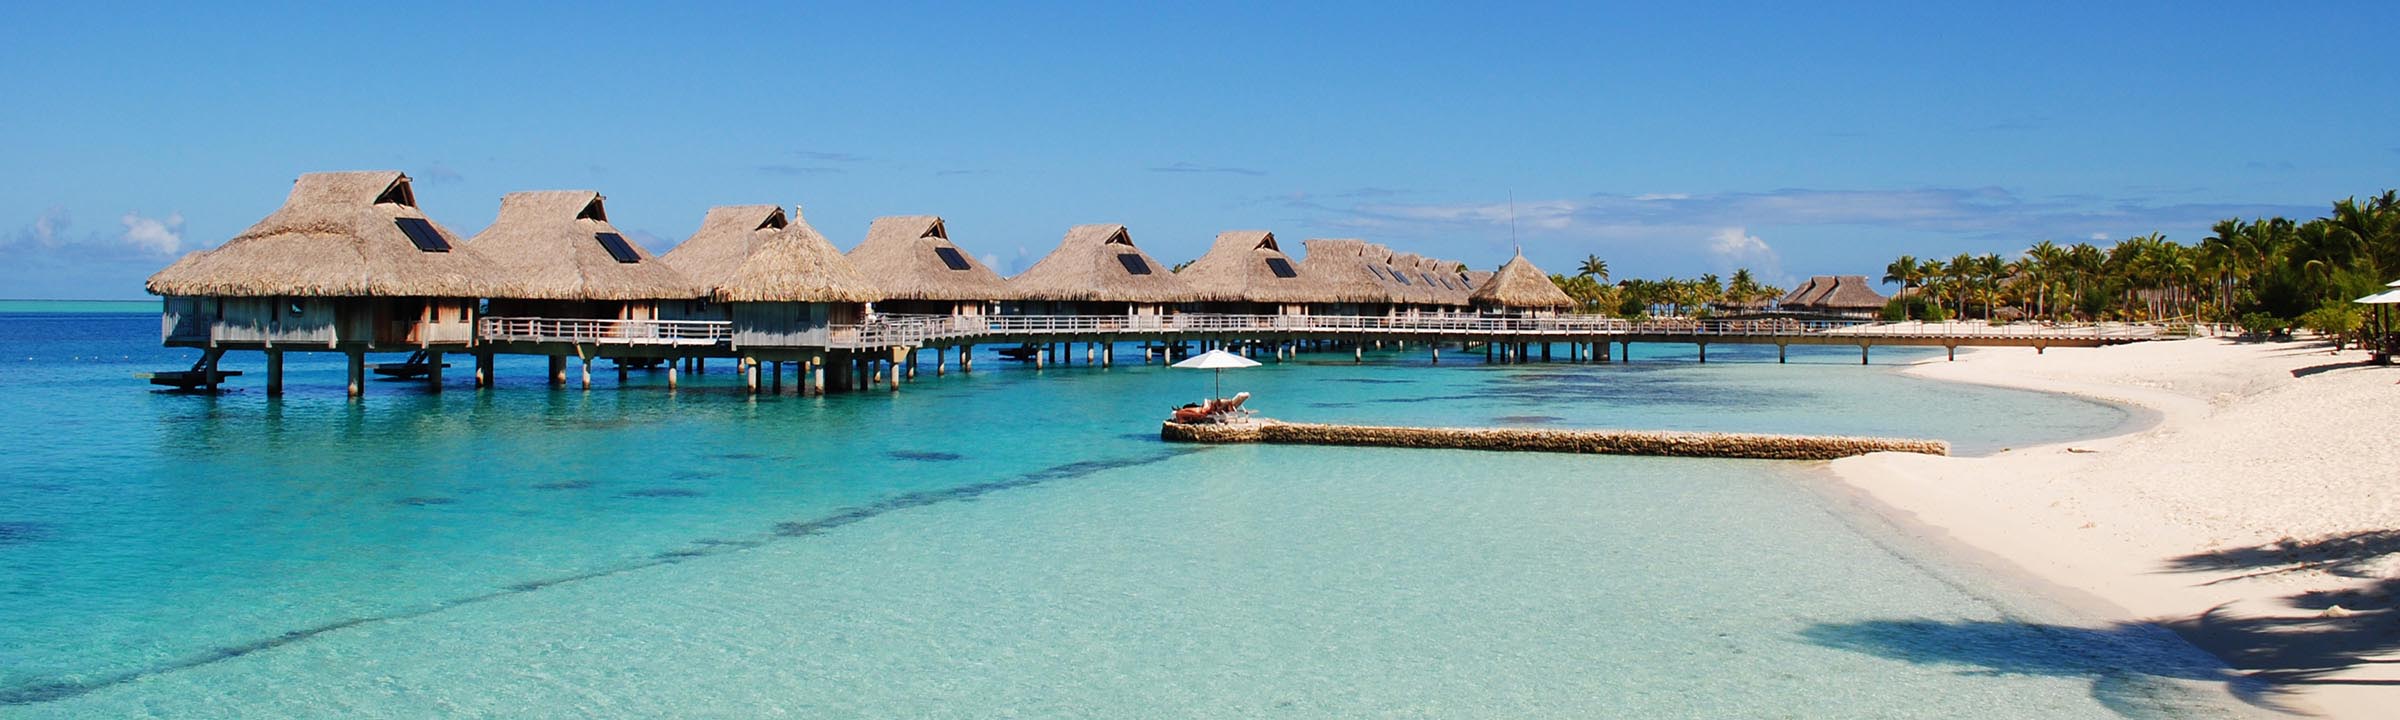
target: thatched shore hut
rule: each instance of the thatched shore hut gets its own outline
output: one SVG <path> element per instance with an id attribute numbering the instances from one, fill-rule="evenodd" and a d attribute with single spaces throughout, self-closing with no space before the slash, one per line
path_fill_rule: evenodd
<path id="1" fill-rule="evenodd" d="M 672 312 L 708 295 L 705 288 L 625 237 L 607 218 L 604 197 L 592 190 L 515 192 L 504 196 L 495 222 L 467 242 L 462 250 L 483 260 L 489 268 L 488 310 L 493 316 L 567 319 L 661 320 L 661 305 L 672 304 Z"/>
<path id="2" fill-rule="evenodd" d="M 1070 228 L 1057 248 L 1030 268 L 1008 281 L 1019 314 L 1102 315 L 1162 315 L 1178 304 L 1196 301 L 1198 295 L 1167 268 L 1134 246 L 1124 225 L 1096 224 Z"/>
<path id="3" fill-rule="evenodd" d="M 1482 312 L 1543 316 L 1548 316 L 1575 305 L 1573 299 L 1557 287 L 1546 274 L 1524 257 L 1521 251 L 1478 286 L 1469 299 Z"/>
<path id="4" fill-rule="evenodd" d="M 1878 316 L 1888 299 L 1876 291 L 1864 276 L 1813 276 L 1808 281 L 1784 296 L 1778 303 L 1781 310 L 1794 313 L 1849 318 L 1872 318 Z"/>
<path id="5" fill-rule="evenodd" d="M 1207 312 L 1267 315 L 1308 315 L 1310 304 L 1335 302 L 1335 296 L 1289 256 L 1282 251 L 1272 232 L 1257 230 L 1221 232 L 1208 252 L 1175 274 L 1195 291 L 1202 309 Z"/>
<path id="6" fill-rule="evenodd" d="M 850 263 L 866 274 L 877 286 L 883 299 L 875 303 L 878 312 L 964 316 L 986 315 L 995 310 L 1000 302 L 1013 299 L 1013 290 L 1005 279 L 948 239 L 945 220 L 937 216 L 891 216 L 874 219 L 864 240 L 847 253 Z"/>

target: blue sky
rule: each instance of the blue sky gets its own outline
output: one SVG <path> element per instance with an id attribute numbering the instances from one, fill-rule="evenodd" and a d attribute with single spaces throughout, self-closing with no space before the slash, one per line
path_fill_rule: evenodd
<path id="1" fill-rule="evenodd" d="M 1815 7 L 1703 3 L 1415 8 L 1396 3 L 1134 6 L 1123 4 L 647 7 L 589 3 L 523 7 L 10 3 L 0 14 L 0 257 L 0 297 L 140 298 L 140 280 L 181 253 L 214 245 L 271 212 L 303 171 L 393 168 L 417 177 L 419 204 L 456 232 L 480 230 L 509 190 L 591 188 L 609 195 L 612 220 L 658 250 L 692 233 L 711 204 L 799 203 L 814 226 L 847 249 L 878 214 L 943 214 L 956 241 L 1007 271 L 1030 265 L 1074 223 L 1119 222 L 1162 261 L 1191 259 L 1222 229 L 1267 228 L 1283 239 L 1358 237 L 1489 268 L 1508 258 L 1514 236 L 1531 259 L 1554 271 L 1597 253 L 1621 276 L 1690 275 L 1748 265 L 1779 281 L 1817 273 L 1876 273 L 1896 253 L 2012 252 L 2042 238 L 2066 242 L 2160 232 L 2189 243 L 2223 216 L 2317 215 L 2330 200 L 2400 186 L 2400 102 L 2387 35 L 2400 13 L 2393 3 L 2006 3 L 1974 8 L 1916 2 Z"/>

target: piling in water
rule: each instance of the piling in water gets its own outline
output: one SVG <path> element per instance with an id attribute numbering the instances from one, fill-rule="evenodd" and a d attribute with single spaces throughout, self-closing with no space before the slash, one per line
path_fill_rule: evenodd
<path id="1" fill-rule="evenodd" d="M 1877 452 L 1906 452 L 1947 456 L 1949 443 L 1936 440 L 1726 433 L 1540 429 L 1385 427 L 1296 423 L 1262 420 L 1227 424 L 1162 424 L 1161 438 L 1171 441 L 1207 443 L 1267 443 L 1552 452 L 1687 457 L 1807 460 L 1825 460 Z"/>

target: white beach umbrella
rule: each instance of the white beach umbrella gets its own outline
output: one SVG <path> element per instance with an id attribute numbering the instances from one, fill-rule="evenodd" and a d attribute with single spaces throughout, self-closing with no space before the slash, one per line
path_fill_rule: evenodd
<path id="1" fill-rule="evenodd" d="M 2354 303 L 2363 304 L 2400 304 L 2400 288 L 2372 295 L 2355 300 Z"/>
<path id="2" fill-rule="evenodd" d="M 2396 280 L 2389 283 L 2387 283 L 2387 287 L 2400 288 L 2400 280 Z"/>
<path id="3" fill-rule="evenodd" d="M 1173 364 L 1174 368 L 1211 369 L 1217 372 L 1217 399 L 1222 397 L 1221 378 L 1223 369 L 1232 368 L 1243 368 L 1259 366 L 1258 362 L 1221 350 L 1213 350 Z"/>

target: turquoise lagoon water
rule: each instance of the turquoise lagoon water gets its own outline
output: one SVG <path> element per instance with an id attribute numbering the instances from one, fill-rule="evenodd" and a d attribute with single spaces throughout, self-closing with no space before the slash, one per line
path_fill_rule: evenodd
<path id="1" fill-rule="evenodd" d="M 746 397 L 721 370 L 666 393 L 662 377 L 639 373 L 622 389 L 603 365 L 593 391 L 544 388 L 538 361 L 504 360 L 497 390 L 374 382 L 364 402 L 346 402 L 335 357 L 292 356 L 289 397 L 271 402 L 254 390 L 213 397 L 153 393 L 134 373 L 189 365 L 192 352 L 157 349 L 154 314 L 0 313 L 0 417 L 17 440 L 0 461 L 0 716 L 796 716 L 2169 717 L 2237 715 L 2213 661 L 2164 633 L 2102 625 L 1924 551 L 1905 533 L 1855 517 L 1809 464 L 1304 447 L 1187 447 L 1157 441 L 1156 418 L 1208 390 L 1207 374 L 1136 366 L 1035 370 L 982 357 L 977 373 L 836 398 Z M 1264 415 L 1297 420 L 1863 433 L 1945 438 L 1973 451 L 2102 433 L 2127 421 L 2122 410 L 2053 396 L 1934 384 L 1855 364 L 1854 354 L 1717 348 L 1703 367 L 1683 348 L 1641 347 L 1632 366 L 1487 365 L 1456 354 L 1436 368 L 1418 352 L 1328 356 L 1226 374 Z M 258 356 L 234 355 L 228 367 L 257 371 Z"/>

